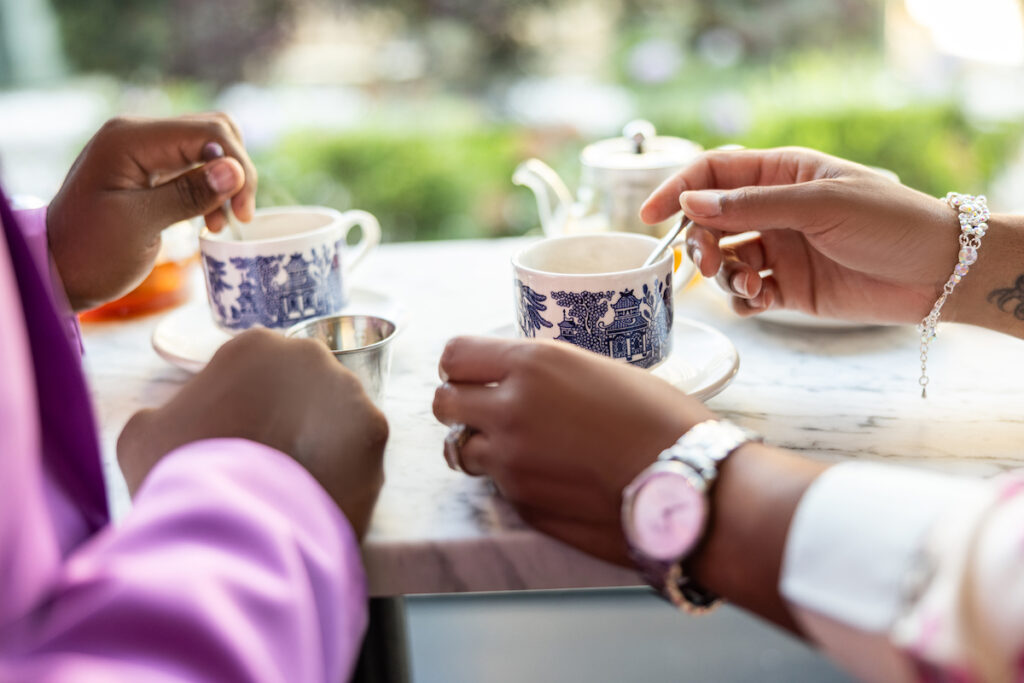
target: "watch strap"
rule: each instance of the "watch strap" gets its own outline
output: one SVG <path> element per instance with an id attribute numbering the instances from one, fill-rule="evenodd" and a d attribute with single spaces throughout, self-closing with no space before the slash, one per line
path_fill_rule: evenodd
<path id="1" fill-rule="evenodd" d="M 698 615 L 707 613 L 717 608 L 722 601 L 720 596 L 705 588 L 687 575 L 680 562 L 670 564 L 645 562 L 643 558 L 634 555 L 634 561 L 640 569 L 645 582 L 661 597 L 674 606 L 690 614 Z"/>
<path id="2" fill-rule="evenodd" d="M 739 426 L 727 420 L 707 420 L 694 426 L 672 445 L 659 455 L 659 460 L 677 460 L 690 466 L 702 476 L 709 488 L 718 477 L 718 465 L 741 446 L 751 441 L 760 442 L 764 439 L 757 433 Z"/>

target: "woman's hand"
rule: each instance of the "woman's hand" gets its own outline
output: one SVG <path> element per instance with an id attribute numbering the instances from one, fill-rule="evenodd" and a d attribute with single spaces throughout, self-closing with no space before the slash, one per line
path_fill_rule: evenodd
<path id="1" fill-rule="evenodd" d="M 714 416 L 705 406 L 641 369 L 612 361 L 564 343 L 463 337 L 450 341 L 440 360 L 440 373 L 445 382 L 435 393 L 434 413 L 444 424 L 464 423 L 476 430 L 461 449 L 462 465 L 469 474 L 488 475 L 528 523 L 595 556 L 629 565 L 620 522 L 621 494 L 626 484 L 693 425 Z"/>
<path id="2" fill-rule="evenodd" d="M 661 222 L 681 210 L 697 224 L 686 237 L 688 252 L 704 276 L 717 278 L 724 289 L 733 295 L 733 308 L 743 316 L 774 308 L 787 308 L 822 316 L 869 322 L 917 323 L 929 312 L 957 261 L 959 225 L 955 214 L 944 202 L 908 188 L 867 167 L 807 149 L 785 148 L 775 150 L 710 151 L 661 186 L 646 202 L 640 214 L 647 223 Z M 720 238 L 750 231 L 761 232 L 738 244 L 720 245 Z M 758 272 L 772 271 L 763 278 Z"/>
<path id="3" fill-rule="evenodd" d="M 152 268 L 160 245 L 160 231 L 178 221 L 204 215 L 211 230 L 218 231 L 226 222 L 219 209 L 228 198 L 241 221 L 253 218 L 257 174 L 244 149 L 236 124 L 222 113 L 159 120 L 116 118 L 105 124 L 82 151 L 49 208 L 47 221 L 50 249 L 72 308 L 79 311 L 112 300 L 136 286 Z M 218 144 L 223 158 L 212 158 L 210 143 Z"/>

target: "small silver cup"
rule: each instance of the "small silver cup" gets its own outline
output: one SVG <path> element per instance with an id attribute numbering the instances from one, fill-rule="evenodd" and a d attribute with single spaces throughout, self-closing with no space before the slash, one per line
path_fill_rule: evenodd
<path id="1" fill-rule="evenodd" d="M 286 336 L 290 338 L 304 338 L 315 339 L 325 344 L 339 362 L 354 374 L 361 382 L 368 396 L 379 405 L 384 396 L 391 363 L 391 343 L 397 330 L 395 323 L 383 318 L 366 315 L 331 315 L 302 322 L 288 329 Z"/>

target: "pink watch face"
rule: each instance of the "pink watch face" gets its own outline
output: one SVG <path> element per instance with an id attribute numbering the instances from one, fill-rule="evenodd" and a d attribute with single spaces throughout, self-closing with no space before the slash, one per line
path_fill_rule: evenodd
<path id="1" fill-rule="evenodd" d="M 633 500 L 633 543 L 638 550 L 653 559 L 670 561 L 680 557 L 692 549 L 701 535 L 707 514 L 705 497 L 680 475 L 669 473 L 657 473 L 644 483 Z"/>

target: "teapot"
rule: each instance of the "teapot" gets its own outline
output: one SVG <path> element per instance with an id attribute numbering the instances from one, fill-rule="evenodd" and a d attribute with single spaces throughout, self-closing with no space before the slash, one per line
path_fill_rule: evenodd
<path id="1" fill-rule="evenodd" d="M 515 169 L 512 179 L 515 184 L 528 187 L 536 196 L 542 229 L 546 237 L 609 231 L 635 232 L 661 237 L 671 228 L 672 220 L 655 225 L 646 225 L 639 219 L 639 210 L 646 198 L 664 181 L 680 170 L 702 152 L 702 147 L 691 141 L 678 137 L 657 136 L 653 124 L 643 120 L 635 120 L 624 127 L 622 136 L 599 141 L 585 147 L 579 156 L 582 167 L 581 186 L 574 200 L 567 186 L 550 166 L 537 159 L 527 159 Z"/>

